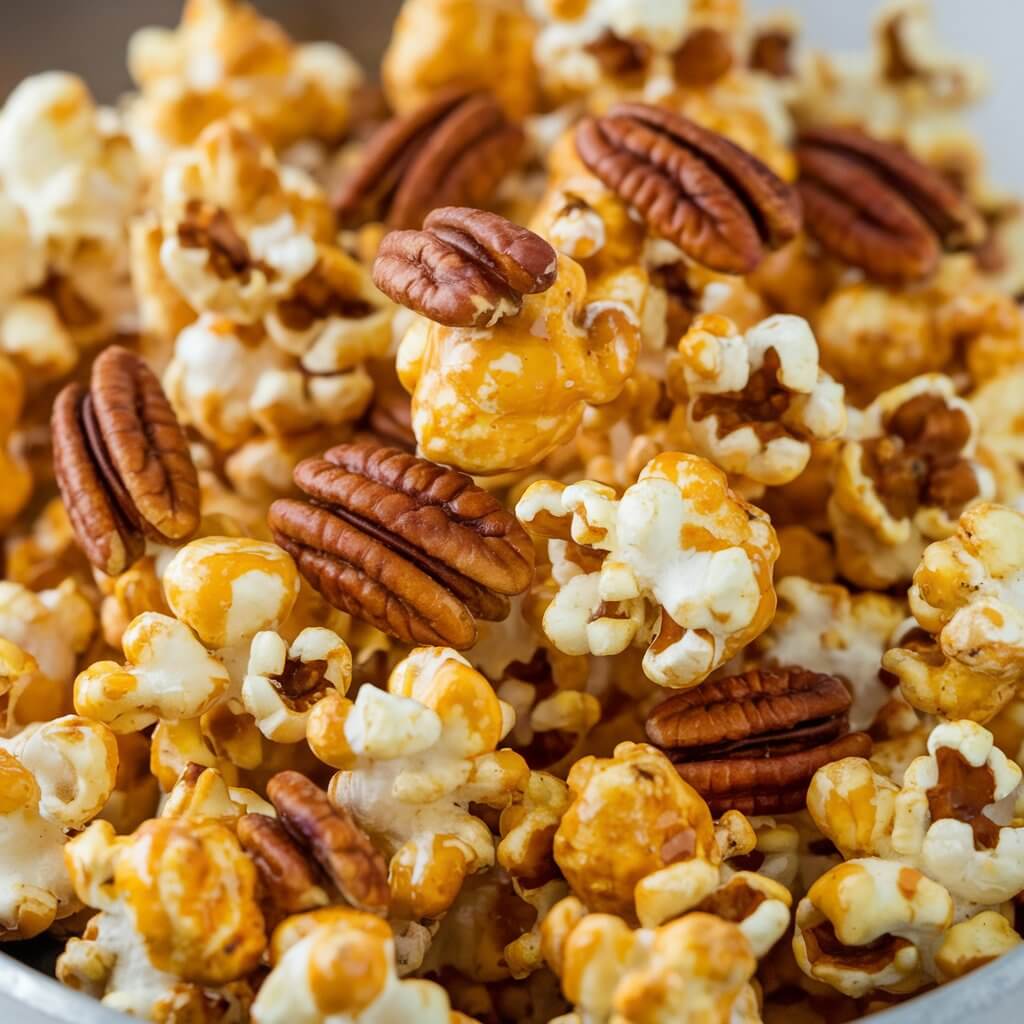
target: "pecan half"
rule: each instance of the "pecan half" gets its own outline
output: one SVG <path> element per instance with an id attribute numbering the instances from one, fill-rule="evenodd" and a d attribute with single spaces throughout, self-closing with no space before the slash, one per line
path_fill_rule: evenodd
<path id="1" fill-rule="evenodd" d="M 281 825 L 299 846 L 307 850 L 347 902 L 358 909 L 380 914 L 387 913 L 390 898 L 387 863 L 346 810 L 332 805 L 326 793 L 303 775 L 294 771 L 284 771 L 272 776 L 267 785 L 267 794 L 278 813 Z"/>
<path id="2" fill-rule="evenodd" d="M 237 832 L 239 842 L 255 864 L 265 893 L 276 912 L 283 916 L 316 908 L 327 904 L 329 899 L 321 884 L 317 867 L 277 819 L 257 813 L 249 813 L 238 819 Z"/>
<path id="3" fill-rule="evenodd" d="M 476 641 L 475 617 L 498 621 L 509 614 L 508 596 L 524 591 L 532 581 L 533 547 L 521 525 L 491 495 L 473 484 L 471 478 L 396 449 L 365 443 L 336 446 L 319 458 L 306 459 L 295 468 L 294 480 L 312 500 L 279 499 L 270 507 L 269 522 L 276 542 L 292 555 L 303 575 L 331 604 L 408 643 L 468 648 Z"/>
<path id="4" fill-rule="evenodd" d="M 88 391 L 78 383 L 69 383 L 56 398 L 51 415 L 55 475 L 78 542 L 93 565 L 109 575 L 122 573 L 144 553 L 146 537 L 165 544 L 185 541 L 199 524 L 199 486 L 186 439 L 155 375 L 138 356 L 119 346 L 110 346 L 94 362 Z"/>
<path id="5" fill-rule="evenodd" d="M 848 714 L 852 698 L 839 678 L 795 668 L 777 670 L 753 670 L 674 695 L 651 711 L 645 726 L 649 739 L 667 753 L 682 777 L 699 791 L 716 815 L 733 808 L 747 814 L 771 814 L 798 810 L 804 806 L 808 784 L 815 771 L 824 764 L 847 756 L 867 756 L 872 744 L 866 733 L 849 733 Z"/>
<path id="6" fill-rule="evenodd" d="M 900 283 L 924 278 L 935 270 L 943 250 L 967 249 L 981 242 L 984 232 L 983 222 L 964 197 L 938 173 L 898 146 L 875 139 L 855 128 L 837 126 L 807 129 L 800 137 L 797 153 L 800 169 L 799 187 L 808 232 L 830 253 L 881 281 Z"/>
<path id="7" fill-rule="evenodd" d="M 637 209 L 652 230 L 673 242 L 689 256 L 713 270 L 737 274 L 751 272 L 768 252 L 786 243 L 800 231 L 801 217 L 797 193 L 758 159 L 724 137 L 670 111 L 641 104 L 625 103 L 614 106 L 606 116 L 584 118 L 576 130 L 576 148 L 587 167 L 622 199 Z"/>
<path id="8" fill-rule="evenodd" d="M 341 226 L 354 227 L 378 220 L 393 228 L 419 228 L 429 210 L 446 205 L 481 205 L 491 198 L 500 180 L 515 166 L 525 138 L 521 129 L 507 119 L 499 103 L 490 93 L 454 88 L 440 92 L 413 113 L 387 121 L 367 143 L 361 163 L 342 185 L 333 202 Z"/>
<path id="9" fill-rule="evenodd" d="M 451 326 L 488 326 L 502 316 L 518 313 L 524 295 L 542 292 L 552 287 L 557 271 L 557 253 L 544 239 L 496 214 L 470 208 L 448 207 L 434 210 L 424 221 L 424 231 L 393 231 L 383 238 L 373 268 L 373 279 L 378 288 L 395 301 L 439 323 Z"/>

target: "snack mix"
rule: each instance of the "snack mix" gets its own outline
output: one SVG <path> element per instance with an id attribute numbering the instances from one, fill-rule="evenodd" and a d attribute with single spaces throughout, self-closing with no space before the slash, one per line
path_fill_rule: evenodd
<path id="1" fill-rule="evenodd" d="M 840 1024 L 964 977 L 1024 943 L 1024 370 L 1024 206 L 993 184 L 963 115 L 985 90 L 984 70 L 935 39 L 927 0 L 888 0 L 875 18 L 870 52 L 837 56 L 807 49 L 793 17 L 748 18 L 741 0 L 404 0 L 378 73 L 361 69 L 338 41 L 300 43 L 244 0 L 188 0 L 177 28 L 141 28 L 128 46 L 134 93 L 106 108 L 76 76 L 51 71 L 20 83 L 0 109 L 0 817 L 0 943 L 116 1012 L 162 1024 Z"/>

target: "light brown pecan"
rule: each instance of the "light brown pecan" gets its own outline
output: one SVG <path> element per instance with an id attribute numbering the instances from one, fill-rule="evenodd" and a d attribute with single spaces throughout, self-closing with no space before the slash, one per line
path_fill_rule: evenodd
<path id="1" fill-rule="evenodd" d="M 771 814 L 798 810 L 804 806 L 808 784 L 815 771 L 824 764 L 846 756 L 867 756 L 872 744 L 866 733 L 849 733 L 848 713 L 852 698 L 839 678 L 796 668 L 773 670 L 756 669 L 674 695 L 651 711 L 645 726 L 649 739 L 667 753 L 682 777 L 699 791 L 716 815 L 733 808 L 747 814 Z"/>
<path id="2" fill-rule="evenodd" d="M 383 238 L 373 268 L 373 279 L 378 288 L 395 301 L 439 323 L 451 326 L 488 326 L 504 315 L 514 315 L 521 307 L 523 295 L 543 292 L 552 286 L 557 272 L 557 253 L 544 239 L 496 214 L 469 208 L 447 207 L 432 211 L 424 222 L 424 231 L 393 231 Z"/>
<path id="3" fill-rule="evenodd" d="M 728 72 L 733 64 L 733 53 L 727 34 L 710 26 L 702 26 L 689 33 L 673 56 L 675 79 L 681 85 L 691 88 L 707 88 Z"/>
<path id="4" fill-rule="evenodd" d="M 319 880 L 317 867 L 279 821 L 266 815 L 251 813 L 241 817 L 237 824 L 237 838 L 256 866 L 266 897 L 275 913 L 281 916 L 302 912 L 326 905 L 330 900 Z"/>
<path id="5" fill-rule="evenodd" d="M 943 249 L 953 250 L 969 248 L 983 241 L 984 223 L 963 196 L 938 173 L 897 145 L 879 141 L 854 128 L 825 126 L 806 130 L 801 136 L 797 150 L 800 172 L 799 187 L 808 232 L 830 253 L 881 281 L 900 283 L 924 278 L 935 270 Z"/>
<path id="6" fill-rule="evenodd" d="M 429 210 L 446 205 L 481 205 L 490 200 L 499 182 L 515 166 L 524 141 L 523 131 L 507 119 L 499 103 L 490 93 L 454 88 L 442 91 L 412 113 L 389 120 L 367 143 L 362 161 L 342 185 L 333 201 L 341 226 L 353 227 L 379 220 L 393 228 L 419 228 Z"/>
<path id="7" fill-rule="evenodd" d="M 326 793 L 304 775 L 294 771 L 284 771 L 272 776 L 267 785 L 267 794 L 278 813 L 281 825 L 299 846 L 307 850 L 346 901 L 354 907 L 371 913 L 386 914 L 390 898 L 387 863 L 346 810 L 332 805 Z"/>
<path id="8" fill-rule="evenodd" d="M 77 540 L 94 566 L 111 576 L 123 572 L 144 553 L 146 537 L 165 544 L 183 542 L 196 530 L 199 520 L 199 494 L 198 479 L 183 432 L 154 374 L 139 357 L 118 345 L 107 348 L 94 362 L 88 391 L 77 383 L 68 384 L 56 398 L 51 416 L 55 475 Z"/>
<path id="9" fill-rule="evenodd" d="M 475 617 L 497 621 L 509 614 L 508 596 L 526 590 L 533 576 L 533 547 L 521 525 L 491 495 L 474 485 L 470 477 L 392 448 L 366 443 L 337 446 L 296 466 L 294 481 L 312 500 L 279 499 L 270 508 L 269 521 L 276 542 L 292 555 L 304 577 L 333 605 L 406 642 L 467 648 L 476 641 Z"/>
<path id="10" fill-rule="evenodd" d="M 963 450 L 971 437 L 971 424 L 962 410 L 950 407 L 941 395 L 920 394 L 902 404 L 888 419 L 884 436 L 863 442 L 863 470 L 874 482 L 878 494 L 890 515 L 897 519 L 912 517 L 921 506 L 939 507 L 955 518 L 966 504 L 978 496 L 979 487 L 977 475 L 970 461 L 963 456 Z"/>
<path id="11" fill-rule="evenodd" d="M 576 132 L 576 148 L 587 167 L 642 215 L 651 229 L 674 243 L 689 256 L 712 269 L 728 273 L 748 273 L 758 265 L 768 250 L 782 246 L 801 230 L 800 207 L 796 192 L 758 159 L 724 137 L 670 111 L 641 104 L 625 103 L 614 106 L 606 116 L 583 118 Z"/>

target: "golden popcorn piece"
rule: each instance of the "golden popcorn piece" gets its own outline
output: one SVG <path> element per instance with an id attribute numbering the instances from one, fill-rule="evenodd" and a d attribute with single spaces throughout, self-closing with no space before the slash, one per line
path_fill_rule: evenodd
<path id="1" fill-rule="evenodd" d="M 641 315 L 646 289 L 646 274 L 637 267 L 607 277 L 600 291 L 589 285 L 582 267 L 565 255 L 558 257 L 558 275 L 550 290 L 523 297 L 521 312 L 483 328 L 447 327 L 421 317 L 411 323 L 398 348 L 397 371 L 402 384 L 412 395 L 412 424 L 423 456 L 474 474 L 492 474 L 532 467 L 575 433 L 587 403 L 598 405 L 614 400 L 633 370 L 640 347 Z"/>
<path id="2" fill-rule="evenodd" d="M 192 820 L 216 821 L 236 832 L 239 817 L 252 813 L 274 818 L 278 816 L 274 806 L 250 789 L 228 785 L 223 775 L 214 768 L 205 768 L 197 764 L 190 764 L 167 795 L 159 816 Z"/>
<path id="3" fill-rule="evenodd" d="M 244 979 L 258 964 L 266 946 L 263 918 L 255 898 L 256 870 L 229 829 L 215 821 L 169 817 L 149 820 L 129 836 L 117 836 L 109 822 L 97 822 L 69 843 L 66 856 L 75 891 L 82 901 L 100 911 L 90 922 L 83 939 L 71 939 L 57 966 L 58 978 L 70 986 L 85 989 L 111 1008 L 152 1020 L 165 1019 L 171 1008 L 184 1004 L 195 1012 L 212 992 L 228 1001 L 252 999 Z"/>
<path id="4" fill-rule="evenodd" d="M 129 42 L 128 67 L 141 92 L 129 109 L 133 133 L 142 152 L 154 163 L 173 148 L 190 145 L 208 124 L 236 110 L 244 110 L 264 137 L 278 148 L 309 137 L 335 143 L 349 126 L 355 94 L 362 83 L 362 72 L 345 50 L 331 43 L 295 44 L 276 23 L 260 16 L 255 8 L 239 0 L 188 0 L 178 28 L 147 27 L 136 32 Z"/>
<path id="5" fill-rule="evenodd" d="M 793 950 L 800 968 L 810 977 L 857 998 L 877 990 L 896 993 L 911 993 L 929 982 L 932 951 L 953 922 L 954 906 L 947 890 L 915 869 L 875 857 L 848 861 L 830 870 L 815 882 L 797 908 Z"/>
<path id="6" fill-rule="evenodd" d="M 996 908 L 1016 895 L 1024 885 L 1024 828 L 1018 827 L 1016 804 L 1020 794 L 1021 769 L 994 745 L 991 733 L 975 723 L 966 720 L 939 724 L 928 737 L 926 754 L 909 763 L 900 787 L 874 772 L 866 760 L 851 758 L 827 765 L 816 773 L 808 793 L 808 809 L 823 834 L 847 857 L 876 856 L 912 866 L 943 886 L 961 906 Z"/>
<path id="7" fill-rule="evenodd" d="M 995 911 L 985 911 L 952 926 L 947 932 L 935 956 L 936 967 L 943 982 L 958 978 L 1016 948 L 1022 943 L 1022 939 L 1004 915 Z"/>
<path id="8" fill-rule="evenodd" d="M 811 458 L 813 441 L 828 441 L 842 434 L 847 424 L 843 388 L 819 368 L 817 343 L 809 326 L 802 318 L 780 314 L 764 320 L 741 334 L 734 322 L 720 315 L 699 315 L 680 342 L 668 365 L 670 395 L 685 406 L 687 427 L 696 451 L 734 477 L 742 477 L 756 484 L 778 486 L 791 482 L 803 472 Z"/>
<path id="9" fill-rule="evenodd" d="M 883 666 L 899 679 L 905 698 L 924 713 L 985 722 L 1012 699 L 1024 675 L 1024 621 L 1018 589 L 1024 558 L 1024 516 L 1008 507 L 981 503 L 964 512 L 953 536 L 928 546 L 914 575 L 910 596 L 911 611 L 919 627 L 884 655 Z"/>
<path id="10" fill-rule="evenodd" d="M 733 1015 L 757 1002 L 749 986 L 757 962 L 745 937 L 736 926 L 711 914 L 695 913 L 655 929 L 633 929 L 613 914 L 586 913 L 586 909 L 572 896 L 555 906 L 543 927 L 545 957 L 561 981 L 564 994 L 575 1007 L 575 1012 L 558 1019 L 569 1024 L 581 1024 L 585 1021 L 631 1024 L 643 1021 L 724 1024 L 732 1020 L 757 1020 L 756 1011 L 751 1016 Z"/>
<path id="11" fill-rule="evenodd" d="M 27 503 L 32 493 L 33 484 L 31 472 L 24 459 L 11 449 L 10 441 L 11 435 L 17 428 L 24 406 L 25 389 L 22 376 L 13 362 L 0 352 L 0 386 L 3 390 L 4 401 L 0 406 L 0 472 L 6 482 L 0 502 L 0 532 L 6 531 Z"/>
<path id="12" fill-rule="evenodd" d="M 386 691 L 364 684 L 352 702 L 336 691 L 317 703 L 307 721 L 307 740 L 317 757 L 339 769 L 328 790 L 334 804 L 348 811 L 390 859 L 391 912 L 399 918 L 439 917 L 453 903 L 466 877 L 495 863 L 495 841 L 485 823 L 469 808 L 472 803 L 500 809 L 509 806 L 526 784 L 530 772 L 520 755 L 497 746 L 512 726 L 513 710 L 498 700 L 487 680 L 456 652 L 443 648 L 416 648 L 392 670 Z"/>
<path id="13" fill-rule="evenodd" d="M 881 659 L 905 618 L 906 604 L 890 595 L 872 592 L 853 593 L 839 584 L 818 583 L 791 575 L 778 580 L 775 585 L 779 601 L 779 609 L 770 627 L 755 642 L 755 652 L 769 664 L 780 667 L 798 665 L 803 668 L 840 677 L 848 683 L 854 695 L 849 717 L 851 728 L 856 731 L 870 726 L 879 710 L 891 699 L 892 691 L 881 679 Z"/>
<path id="14" fill-rule="evenodd" d="M 956 395 L 953 380 L 942 375 L 922 375 L 882 394 L 857 418 L 839 456 L 829 515 L 835 539 L 838 566 L 843 575 L 863 587 L 883 589 L 909 579 L 929 541 L 945 539 L 956 530 L 956 520 L 963 511 L 991 498 L 995 490 L 991 476 L 976 458 L 978 427 L 970 406 Z"/>
<path id="15" fill-rule="evenodd" d="M 649 876 L 681 860 L 693 867 L 692 875 L 715 875 L 711 885 L 717 884 L 720 856 L 710 812 L 700 795 L 682 780 L 664 754 L 645 744 L 620 743 L 612 758 L 585 757 L 575 763 L 567 779 L 573 802 L 561 818 L 554 840 L 554 858 L 575 894 L 591 912 L 633 916 L 636 888 Z M 693 902 L 707 894 L 702 890 Z"/>
<path id="16" fill-rule="evenodd" d="M 288 919 L 276 929 L 271 945 L 273 969 L 262 985 L 252 1008 L 253 1024 L 327 1024 L 334 1021 L 365 1022 L 406 1019 L 429 1024 L 454 1024 L 469 1020 L 451 1010 L 447 992 L 438 984 L 425 980 L 400 980 L 396 972 L 394 937 L 388 925 L 375 916 L 341 907 L 321 910 Z"/>
<path id="17" fill-rule="evenodd" d="M 643 661 L 645 675 L 660 686 L 684 688 L 695 686 L 766 629 L 777 607 L 771 571 L 778 554 L 778 541 L 766 514 L 739 498 L 729 487 L 724 472 L 699 456 L 670 452 L 654 457 L 620 499 L 610 487 L 587 481 L 569 485 L 543 480 L 531 485 L 516 505 L 517 518 L 536 536 L 550 538 L 549 554 L 558 591 L 544 615 L 543 626 L 550 641 L 567 655 L 615 655 L 632 646 L 647 648 Z"/>
<path id="18" fill-rule="evenodd" d="M 523 9 L 523 0 L 405 0 L 394 24 L 381 69 L 385 93 L 392 108 L 399 114 L 411 112 L 444 88 L 455 85 L 492 91 L 512 119 L 520 119 L 533 112 L 536 105 L 536 86 L 533 60 L 534 22 Z"/>
<path id="19" fill-rule="evenodd" d="M 20 727 L 34 721 L 48 721 L 60 714 L 63 694 L 60 687 L 41 673 L 35 659 L 17 645 L 0 637 L 0 739 L 11 737 L 18 732 Z"/>
<path id="20" fill-rule="evenodd" d="M 0 889 L 0 941 L 31 938 L 80 909 L 63 859 L 69 831 L 81 829 L 100 812 L 114 787 L 118 764 L 117 746 L 113 734 L 102 724 L 74 716 L 66 716 L 28 727 L 11 739 L 0 740 Z"/>
<path id="21" fill-rule="evenodd" d="M 1007 371 L 983 384 L 967 397 L 979 423 L 978 460 L 992 472 L 996 487 L 996 498 L 999 502 L 1010 505 L 1018 504 L 1024 492 L 1024 424 L 1019 415 L 1019 396 L 1024 388 L 1024 367 Z"/>

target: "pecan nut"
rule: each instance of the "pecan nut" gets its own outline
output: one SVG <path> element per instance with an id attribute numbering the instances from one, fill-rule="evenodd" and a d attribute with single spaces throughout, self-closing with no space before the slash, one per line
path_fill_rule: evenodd
<path id="1" fill-rule="evenodd" d="M 801 172 L 798 187 L 803 204 L 807 230 L 826 251 L 883 282 L 901 283 L 925 278 L 935 270 L 943 250 L 970 248 L 983 240 L 984 224 L 965 198 L 940 174 L 898 146 L 872 138 L 856 128 L 824 125 L 803 132 L 796 151 Z"/>
<path id="2" fill-rule="evenodd" d="M 332 805 L 326 793 L 304 775 L 294 771 L 282 771 L 273 776 L 267 784 L 267 794 L 278 813 L 280 825 L 301 849 L 306 849 L 344 899 L 355 908 L 372 913 L 386 914 L 390 898 L 387 863 L 346 809 Z M 262 826 L 263 838 L 268 838 L 272 832 L 267 826 Z M 265 844 L 262 849 L 269 864 L 270 848 Z M 274 830 L 276 839 L 281 839 L 281 831 Z M 278 863 L 285 863 L 286 853 Z M 250 841 L 256 833 L 250 830 Z M 283 846 L 277 846 L 277 852 L 283 851 Z"/>
<path id="3" fill-rule="evenodd" d="M 651 711 L 645 726 L 647 737 L 670 757 L 682 777 L 700 793 L 716 815 L 733 808 L 747 814 L 772 814 L 799 810 L 804 806 L 808 784 L 815 771 L 824 764 L 848 756 L 868 756 L 872 744 L 866 733 L 849 733 L 848 715 L 851 698 L 846 686 L 836 677 L 796 668 L 773 670 L 756 669 L 674 695 Z"/>
<path id="4" fill-rule="evenodd" d="M 557 253 L 544 239 L 498 215 L 470 208 L 447 207 L 432 211 L 424 222 L 424 231 L 393 231 L 382 240 L 373 268 L 374 284 L 393 300 L 443 325 L 473 327 L 489 326 L 501 317 L 519 312 L 523 295 L 544 292 L 552 286 L 557 272 Z"/>
<path id="5" fill-rule="evenodd" d="M 330 899 L 320 883 L 318 871 L 307 855 L 292 838 L 280 821 L 269 816 L 257 813 L 248 813 L 238 820 L 237 833 L 240 844 L 255 864 L 265 893 L 273 906 L 282 916 L 302 912 L 326 905 Z"/>
<path id="6" fill-rule="evenodd" d="M 144 553 L 146 538 L 165 543 L 178 543 L 190 538 L 199 524 L 199 485 L 184 433 L 154 374 L 139 357 L 118 345 L 107 348 L 94 362 L 88 390 L 78 383 L 69 383 L 58 395 L 51 415 L 55 476 L 77 540 L 94 566 L 111 576 L 123 572 Z"/>
<path id="7" fill-rule="evenodd" d="M 993 850 L 998 845 L 1002 827 L 985 814 L 985 810 L 995 803 L 995 776 L 988 764 L 971 765 L 959 750 L 948 747 L 939 747 L 935 754 L 938 771 L 937 783 L 926 792 L 931 817 L 933 821 L 948 818 L 966 823 L 972 828 L 975 848 L 979 850 Z"/>
<path id="8" fill-rule="evenodd" d="M 525 140 L 522 130 L 507 119 L 498 101 L 489 93 L 456 88 L 444 90 L 410 114 L 390 119 L 368 142 L 360 165 L 343 183 L 333 201 L 341 226 L 354 227 L 378 220 L 393 228 L 419 228 L 429 210 L 446 205 L 479 205 L 490 199 L 502 178 L 514 167 Z"/>
<path id="9" fill-rule="evenodd" d="M 767 253 L 794 238 L 801 228 L 800 204 L 795 190 L 781 180 L 761 161 L 726 138 L 672 112 L 642 104 L 624 103 L 613 106 L 606 116 L 583 118 L 576 132 L 576 149 L 587 167 L 626 202 L 638 210 L 652 230 L 676 244 L 687 255 L 715 271 L 738 274 L 751 272 Z"/>
<path id="10" fill-rule="evenodd" d="M 524 591 L 532 580 L 533 548 L 523 528 L 491 495 L 473 484 L 469 477 L 392 448 L 362 443 L 333 447 L 320 458 L 306 459 L 295 468 L 294 481 L 312 500 L 279 499 L 270 507 L 269 520 L 276 542 L 292 555 L 305 578 L 333 605 L 408 643 L 469 648 L 477 639 L 474 617 L 496 621 L 508 616 L 508 596 Z"/>

